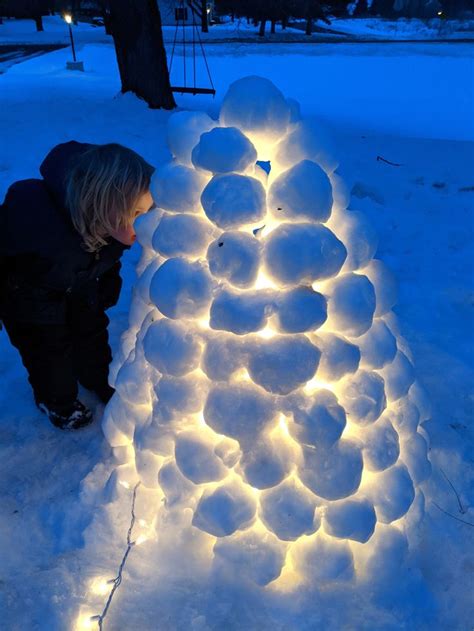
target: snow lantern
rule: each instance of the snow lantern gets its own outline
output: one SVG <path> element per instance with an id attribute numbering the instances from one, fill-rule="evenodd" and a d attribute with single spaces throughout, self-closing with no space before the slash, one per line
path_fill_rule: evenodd
<path id="1" fill-rule="evenodd" d="M 173 523 L 174 545 L 194 545 L 213 571 L 275 589 L 290 589 L 305 583 L 358 580 L 376 573 L 388 555 L 401 562 L 410 530 L 423 513 L 422 484 L 430 472 L 426 440 L 420 425 L 429 415 L 406 344 L 399 335 L 392 309 L 396 299 L 396 285 L 382 261 L 374 259 L 378 240 L 364 215 L 348 208 L 350 197 L 336 171 L 338 163 L 331 138 L 318 120 L 300 118 L 293 105 L 269 80 L 251 76 L 233 83 L 224 99 L 217 123 L 200 112 L 174 113 L 169 119 L 169 145 L 175 159 L 157 170 L 151 186 L 157 208 L 137 221 L 137 237 L 143 249 L 126 333 L 111 373 L 116 392 L 106 411 L 102 429 L 121 462 L 110 484 L 131 485 L 136 479 L 158 496 L 152 508 L 158 524 Z"/>

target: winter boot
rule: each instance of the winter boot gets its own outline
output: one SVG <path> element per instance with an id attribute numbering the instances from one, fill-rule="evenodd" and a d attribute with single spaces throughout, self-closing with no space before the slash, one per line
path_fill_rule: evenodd
<path id="1" fill-rule="evenodd" d="M 67 430 L 74 430 L 82 428 L 90 424 L 93 419 L 91 411 L 82 404 L 79 400 L 75 400 L 73 404 L 67 407 L 49 406 L 41 402 L 37 402 L 37 405 L 40 410 L 48 416 L 52 424 L 60 429 Z"/>

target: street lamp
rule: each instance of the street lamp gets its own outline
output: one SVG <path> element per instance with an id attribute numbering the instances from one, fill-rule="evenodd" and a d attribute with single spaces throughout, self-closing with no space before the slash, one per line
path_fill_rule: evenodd
<path id="1" fill-rule="evenodd" d="M 64 19 L 68 26 L 71 44 L 73 58 L 73 62 L 66 62 L 66 68 L 70 70 L 77 70 L 84 71 L 84 66 L 82 61 L 77 61 L 74 41 L 72 29 L 71 25 L 73 20 L 71 14 L 65 14 Z"/>

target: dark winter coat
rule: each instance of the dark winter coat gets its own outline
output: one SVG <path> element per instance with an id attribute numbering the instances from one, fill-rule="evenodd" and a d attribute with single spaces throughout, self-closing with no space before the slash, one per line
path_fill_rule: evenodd
<path id="1" fill-rule="evenodd" d="M 72 294 L 93 309 L 106 309 L 117 302 L 121 286 L 119 259 L 126 247 L 111 237 L 108 244 L 95 253 L 89 253 L 83 248 L 81 236 L 74 227 L 65 203 L 66 193 L 66 176 L 75 159 L 91 146 L 73 141 L 56 146 L 46 157 L 40 168 L 42 179 L 29 179 L 16 182 L 9 188 L 4 202 L 0 209 L 0 263 L 2 270 L 0 281 L 0 316 L 20 322 L 29 322 L 37 324 L 65 324 L 68 295 Z"/>

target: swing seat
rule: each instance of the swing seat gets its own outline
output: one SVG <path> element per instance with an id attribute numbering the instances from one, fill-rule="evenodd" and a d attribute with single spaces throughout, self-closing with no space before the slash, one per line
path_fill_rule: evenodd
<path id="1" fill-rule="evenodd" d="M 180 93 L 182 94 L 187 93 L 195 95 L 198 94 L 210 94 L 214 96 L 216 94 L 216 90 L 212 88 L 189 87 L 179 86 L 172 86 L 171 89 L 172 92 Z"/>

